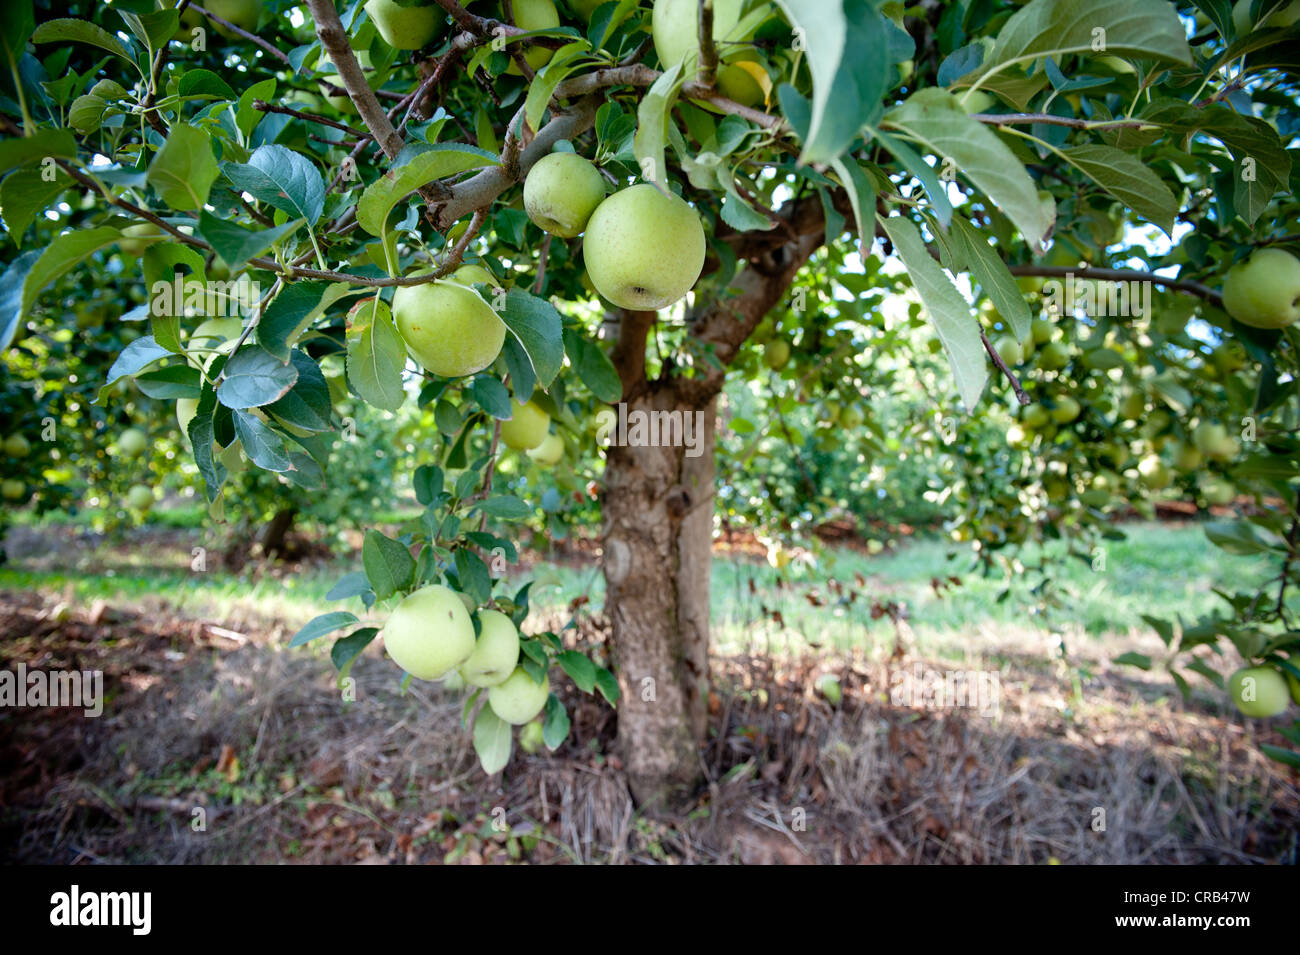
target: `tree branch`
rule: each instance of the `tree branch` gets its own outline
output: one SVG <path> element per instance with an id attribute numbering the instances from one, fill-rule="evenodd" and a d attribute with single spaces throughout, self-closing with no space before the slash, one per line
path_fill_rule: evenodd
<path id="1" fill-rule="evenodd" d="M 287 65 L 291 65 L 288 56 L 273 45 L 267 41 L 210 12 L 198 4 L 190 3 L 190 7 L 212 21 L 253 43 L 268 53 L 274 56 Z"/>
<path id="2" fill-rule="evenodd" d="M 699 84 L 704 88 L 712 90 L 715 86 L 718 63 L 718 55 L 713 40 L 713 23 L 714 17 L 713 0 L 698 0 L 699 65 L 697 75 Z"/>
<path id="3" fill-rule="evenodd" d="M 1010 266 L 1008 271 L 1017 276 L 1035 276 L 1063 278 L 1071 274 L 1078 278 L 1120 282 L 1148 282 L 1166 288 L 1187 293 L 1198 297 L 1222 309 L 1222 293 L 1199 282 L 1165 277 L 1153 272 L 1136 270 L 1093 267 L 1054 266 L 1027 264 Z"/>
<path id="4" fill-rule="evenodd" d="M 1031 400 L 1024 391 L 1016 375 L 1010 370 L 989 340 L 982 324 L 978 325 L 980 336 L 983 346 L 997 368 L 1011 385 L 1019 403 L 1023 406 L 1030 404 Z"/>

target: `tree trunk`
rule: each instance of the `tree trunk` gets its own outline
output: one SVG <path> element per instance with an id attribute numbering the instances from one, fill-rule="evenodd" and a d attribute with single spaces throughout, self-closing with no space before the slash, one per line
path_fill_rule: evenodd
<path id="1" fill-rule="evenodd" d="M 265 556 L 280 555 L 286 552 L 287 537 L 293 525 L 298 510 L 293 507 L 280 509 L 263 528 L 257 539 Z"/>
<path id="2" fill-rule="evenodd" d="M 699 457 L 688 457 L 683 447 L 610 447 L 607 456 L 603 569 L 613 630 L 613 649 L 622 692 L 619 708 L 619 748 L 634 796 L 644 806 L 667 806 L 691 795 L 702 777 L 701 745 L 706 731 L 715 404 L 711 398 L 703 409 L 689 406 L 672 388 L 652 389 L 628 402 L 628 417 L 638 411 L 699 412 L 703 433 Z"/>

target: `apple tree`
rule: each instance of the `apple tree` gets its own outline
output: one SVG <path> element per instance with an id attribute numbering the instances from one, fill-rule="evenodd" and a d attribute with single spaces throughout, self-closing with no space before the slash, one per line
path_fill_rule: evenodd
<path id="1" fill-rule="evenodd" d="M 1258 505 L 1210 532 L 1224 546 L 1276 553 L 1280 572 L 1269 593 L 1226 593 L 1231 620 L 1195 626 L 1153 621 L 1171 649 L 1160 665 L 1218 678 L 1219 637 L 1267 672 L 1295 671 L 1287 588 L 1297 574 L 1295 395 L 1296 217 L 1289 146 L 1295 134 L 1296 3 L 1265 0 L 988 0 L 907 5 L 873 0 L 472 0 L 320 0 L 125 2 L 57 10 L 17 2 L 5 24 L 0 205 L 38 209 L 65 228 L 41 247 L 11 232 L 0 345 L 41 301 L 45 286 L 111 248 L 135 252 L 150 297 L 149 331 L 122 348 L 104 382 L 163 375 L 193 410 L 186 429 L 207 499 L 215 504 L 243 463 L 307 488 L 325 481 L 344 399 L 391 411 L 411 404 L 427 417 L 410 480 L 424 512 L 395 539 L 367 531 L 363 573 L 344 579 L 331 595 L 383 611 L 386 650 L 415 679 L 457 674 L 476 689 L 466 702 L 485 769 L 508 762 L 512 728 L 542 715 L 545 742 L 557 746 L 569 729 L 549 668 L 618 704 L 620 753 L 636 796 L 654 802 L 697 784 L 707 713 L 710 549 L 718 506 L 735 509 L 729 470 L 776 458 L 764 440 L 806 445 L 785 420 L 803 405 L 826 408 L 821 451 L 835 452 L 834 428 L 850 434 L 863 468 L 926 470 L 927 493 L 963 510 L 953 529 L 987 569 L 1017 572 L 1020 545 L 1055 536 L 1090 560 L 1117 510 L 1178 490 L 1207 504 L 1252 497 Z M 516 558 L 517 523 L 585 497 L 598 506 L 613 672 L 548 634 L 519 635 L 529 592 L 504 593 L 498 569 Z M 313 620 L 295 643 L 346 630 L 332 654 L 344 671 L 379 631 L 340 609 Z M 808 515 L 834 497 L 791 455 Z M 780 498 L 744 510 L 753 523 L 790 530 Z M 737 378 L 756 382 L 748 410 L 718 400 Z M 321 362 L 342 355 L 347 396 L 327 380 Z M 201 320 L 237 322 L 211 342 L 198 334 Z M 1060 607 L 1044 565 L 1038 598 Z"/>

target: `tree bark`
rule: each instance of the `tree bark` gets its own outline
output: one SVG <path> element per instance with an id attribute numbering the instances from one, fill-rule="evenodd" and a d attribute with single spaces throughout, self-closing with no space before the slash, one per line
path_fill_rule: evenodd
<path id="1" fill-rule="evenodd" d="M 291 507 L 279 509 L 263 527 L 257 539 L 265 556 L 280 555 L 285 554 L 288 535 L 292 528 L 297 512 L 296 508 Z"/>

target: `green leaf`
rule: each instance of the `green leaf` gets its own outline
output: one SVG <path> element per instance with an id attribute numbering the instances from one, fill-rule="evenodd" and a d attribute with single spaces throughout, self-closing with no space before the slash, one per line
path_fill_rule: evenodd
<path id="1" fill-rule="evenodd" d="M 461 588 L 467 594 L 479 605 L 486 603 L 491 597 L 492 580 L 487 566 L 477 554 L 463 546 L 455 551 L 455 565 Z"/>
<path id="2" fill-rule="evenodd" d="M 536 297 L 516 287 L 507 291 L 504 310 L 498 314 L 527 354 L 537 381 L 543 389 L 548 388 L 560 369 L 563 361 L 562 322 L 560 315 L 549 301 Z"/>
<path id="3" fill-rule="evenodd" d="M 291 346 L 308 326 L 332 304 L 349 292 L 349 285 L 339 282 L 330 284 L 309 281 L 292 283 L 283 288 L 273 301 L 267 306 L 258 322 L 257 330 L 258 344 L 282 360 L 288 360 Z"/>
<path id="4" fill-rule="evenodd" d="M 665 154 L 671 110 L 683 81 L 682 66 L 679 62 L 663 72 L 643 96 L 637 110 L 637 128 L 633 143 L 634 154 L 640 167 L 641 179 L 656 184 L 663 191 L 668 191 Z"/>
<path id="5" fill-rule="evenodd" d="M 573 650 L 567 650 L 557 656 L 557 661 L 578 687 L 585 693 L 590 693 L 595 689 L 596 673 L 596 667 L 588 657 L 583 654 Z"/>
<path id="6" fill-rule="evenodd" d="M 363 546 L 363 564 L 368 579 L 377 599 L 385 599 L 410 586 L 413 581 L 416 565 L 406 545 L 391 539 L 374 529 L 366 531 Z"/>
<path id="7" fill-rule="evenodd" d="M 617 403 L 623 395 L 623 383 L 611 361 L 600 346 L 573 329 L 566 329 L 563 336 L 566 351 L 578 377 L 599 401 L 609 404 Z"/>
<path id="8" fill-rule="evenodd" d="M 297 647 L 326 634 L 343 628 L 359 620 L 353 613 L 345 611 L 335 611 L 317 616 L 309 622 L 292 637 L 288 645 L 289 648 Z"/>
<path id="9" fill-rule="evenodd" d="M 46 129 L 38 129 L 34 135 L 26 137 L 17 137 L 0 140 L 0 172 L 4 172 L 31 162 L 43 160 L 47 157 L 54 158 L 75 159 L 77 155 L 76 141 L 71 131 L 64 129 Z"/>
<path id="10" fill-rule="evenodd" d="M 1032 317 L 1024 296 L 1004 261 L 989 244 L 983 234 L 963 218 L 955 218 L 948 234 L 948 240 L 973 278 L 990 300 L 1000 316 L 1007 321 L 1017 340 L 1023 341 L 1030 332 Z"/>
<path id="11" fill-rule="evenodd" d="M 610 671 L 603 667 L 598 667 L 596 671 L 596 686 L 604 698 L 612 705 L 616 705 L 620 695 L 620 689 L 616 679 Z"/>
<path id="12" fill-rule="evenodd" d="M 1260 743 L 1260 750 L 1271 759 L 1300 770 L 1300 752 L 1290 750 L 1270 744 Z"/>
<path id="13" fill-rule="evenodd" d="M 500 719 L 489 706 L 485 706 L 478 712 L 473 733 L 474 748 L 484 772 L 490 775 L 501 771 L 508 763 L 512 752 L 513 740 L 511 725 Z"/>
<path id="14" fill-rule="evenodd" d="M 223 163 L 221 169 L 225 176 L 240 190 L 292 216 L 304 219 L 311 225 L 318 221 L 323 211 L 325 195 L 324 182 L 317 168 L 305 157 L 282 145 L 260 145 L 252 154 L 247 164 Z"/>
<path id="15" fill-rule="evenodd" d="M 338 670 L 340 682 L 347 677 L 354 662 L 379 633 L 379 629 L 374 627 L 364 627 L 357 630 L 348 636 L 340 639 L 334 643 L 330 654 L 332 662 Z"/>
<path id="16" fill-rule="evenodd" d="M 349 382 L 363 400 L 375 407 L 385 410 L 396 410 L 407 397 L 401 380 L 406 361 L 406 346 L 393 321 L 388 305 L 377 298 L 356 311 L 352 317 L 354 324 L 349 328 L 346 370 Z"/>
<path id="17" fill-rule="evenodd" d="M 284 446 L 283 440 L 259 419 L 245 410 L 235 410 L 233 414 L 234 428 L 244 451 L 257 466 L 265 470 L 277 473 L 284 473 L 293 470 L 295 465 Z"/>
<path id="18" fill-rule="evenodd" d="M 502 382 L 490 375 L 483 374 L 475 377 L 469 387 L 469 393 L 478 405 L 495 418 L 502 420 L 509 420 L 513 414 L 508 390 Z"/>
<path id="19" fill-rule="evenodd" d="M 74 19 L 55 19 L 40 24 L 31 36 L 32 42 L 39 44 L 57 42 L 78 42 L 92 45 L 126 59 L 143 76 L 144 74 L 139 65 L 120 41 L 106 30 L 86 20 Z"/>
<path id="20" fill-rule="evenodd" d="M 1146 615 L 1142 615 L 1142 619 L 1155 630 L 1165 645 L 1170 646 L 1174 636 L 1173 625 L 1168 621 Z"/>
<path id="21" fill-rule="evenodd" d="M 1247 555 L 1263 553 L 1270 551 L 1285 552 L 1285 547 L 1283 543 L 1257 526 L 1247 521 L 1213 522 L 1205 526 L 1205 532 L 1210 541 L 1223 550 L 1236 555 Z"/>
<path id="22" fill-rule="evenodd" d="M 249 230 L 228 219 L 218 218 L 205 210 L 200 212 L 198 232 L 201 237 L 208 242 L 232 271 L 240 269 L 248 259 L 260 256 L 279 241 L 297 230 L 303 223 L 303 219 L 293 219 L 279 226 Z"/>
<path id="23" fill-rule="evenodd" d="M 894 73 L 888 53 L 888 21 L 869 3 L 845 3 L 841 0 L 776 0 L 792 26 L 801 31 L 807 50 L 806 60 L 812 79 L 812 101 L 808 132 L 799 159 L 800 164 L 827 163 L 839 157 L 857 137 L 863 125 L 871 120 Z"/>
<path id="24" fill-rule="evenodd" d="M 872 128 L 868 132 L 897 158 L 904 168 L 920 181 L 931 204 L 931 210 L 944 228 L 947 228 L 953 216 L 953 210 L 944 187 L 935 176 L 933 168 L 907 143 L 880 130 Z"/>
<path id="25" fill-rule="evenodd" d="M 360 572 L 350 572 L 342 577 L 331 589 L 326 595 L 325 599 L 331 601 L 347 599 L 369 593 L 371 589 L 366 575 Z"/>
<path id="26" fill-rule="evenodd" d="M 1173 194 L 1150 168 L 1135 156 L 1126 151 L 1102 144 L 1089 144 L 1062 150 L 1060 155 L 1121 202 L 1140 216 L 1170 235 L 1179 205 Z"/>
<path id="27" fill-rule="evenodd" d="M 59 193 L 70 184 L 70 178 L 60 172 L 47 179 L 44 168 L 19 168 L 6 177 L 0 185 L 0 204 L 6 229 L 15 243 L 21 245 L 22 237 L 37 215 L 44 211 Z"/>
<path id="28" fill-rule="evenodd" d="M 204 69 L 189 69 L 179 78 L 177 92 L 183 98 L 212 98 L 222 100 L 236 100 L 236 94 L 227 82 L 214 72 Z"/>
<path id="29" fill-rule="evenodd" d="M 567 739 L 571 729 L 570 721 L 564 706 L 555 694 L 551 692 L 545 705 L 543 728 L 543 740 L 548 749 L 555 750 Z"/>
<path id="30" fill-rule="evenodd" d="M 319 366 L 312 358 L 302 351 L 294 350 L 291 356 L 291 363 L 296 373 L 296 380 L 289 392 L 273 403 L 266 406 L 266 411 L 289 425 L 312 432 L 330 431 L 332 406 L 328 385 Z"/>
<path id="31" fill-rule="evenodd" d="M 165 47 L 179 27 L 179 16 L 174 9 L 164 9 L 140 14 L 136 14 L 128 10 L 122 9 L 119 14 L 132 32 L 148 47 L 155 50 Z"/>
<path id="32" fill-rule="evenodd" d="M 1145 655 L 1133 652 L 1128 652 L 1117 657 L 1112 661 L 1116 664 L 1134 666 L 1144 670 L 1150 670 L 1152 665 L 1151 658 Z"/>
<path id="33" fill-rule="evenodd" d="M 529 517 L 533 512 L 533 508 L 517 497 L 506 495 L 495 495 L 477 503 L 473 510 L 487 515 L 492 518 L 507 520 L 519 520 Z"/>
<path id="34" fill-rule="evenodd" d="M 865 261 L 875 236 L 875 228 L 876 190 L 870 179 L 854 159 L 834 159 L 830 165 L 839 177 L 848 195 L 853 210 L 858 232 L 858 250 L 861 258 Z"/>
<path id="35" fill-rule="evenodd" d="M 202 380 L 198 369 L 187 363 L 181 363 L 167 366 L 136 376 L 135 383 L 143 393 L 149 397 L 161 400 L 173 400 L 181 398 L 197 399 L 201 393 Z"/>
<path id="36" fill-rule="evenodd" d="M 104 384 L 100 389 L 98 401 L 112 384 L 124 377 L 133 376 L 154 363 L 173 353 L 157 344 L 150 334 L 136 339 L 126 346 L 110 368 Z"/>
<path id="37" fill-rule="evenodd" d="M 269 101 L 274 100 L 277 83 L 274 78 L 267 78 L 246 88 L 239 98 L 235 113 L 236 125 L 246 141 L 251 135 L 253 130 L 263 118 L 263 114 L 254 107 L 254 102 L 260 99 Z"/>
<path id="38" fill-rule="evenodd" d="M 498 163 L 498 158 L 478 148 L 460 144 L 440 144 L 417 151 L 408 146 L 398 158 L 399 163 L 366 188 L 357 204 L 356 216 L 359 224 L 372 235 L 382 236 L 390 212 L 403 198 L 426 184 L 472 169 Z M 409 158 L 402 160 L 409 153 Z"/>
<path id="39" fill-rule="evenodd" d="M 147 178 L 148 183 L 171 208 L 179 210 L 201 210 L 207 200 L 211 186 L 219 173 L 210 137 L 206 131 L 189 125 L 180 124 L 173 126 L 166 141 L 150 163 Z"/>
<path id="40" fill-rule="evenodd" d="M 224 379 L 217 392 L 220 403 L 232 409 L 245 409 L 269 405 L 286 395 L 298 379 L 298 371 L 294 365 L 280 360 L 259 346 L 244 347 L 228 361 L 224 370 Z"/>
<path id="41" fill-rule="evenodd" d="M 904 264 L 938 334 L 949 361 L 963 404 L 969 413 L 978 401 L 987 377 L 987 364 L 977 321 L 972 315 L 970 306 L 953 285 L 948 276 L 926 250 L 918 228 L 909 220 L 895 215 L 884 220 L 885 229 Z"/>
<path id="42" fill-rule="evenodd" d="M 885 115 L 886 122 L 921 145 L 939 158 L 941 169 L 946 165 L 956 174 L 960 174 L 994 201 L 1021 231 L 1031 246 L 1038 247 L 1052 226 L 1053 216 L 1038 199 L 1036 184 L 1009 148 L 989 129 L 969 116 L 951 94 L 939 88 L 929 88 L 915 93 L 904 104 Z"/>
<path id="43" fill-rule="evenodd" d="M 22 313 L 27 314 L 43 290 L 51 283 L 70 271 L 96 251 L 117 241 L 120 236 L 119 230 L 109 227 L 100 227 L 91 229 L 81 229 L 56 236 L 45 248 L 28 271 L 22 284 Z"/>
<path id="44" fill-rule="evenodd" d="M 1059 59 L 1068 54 L 1098 54 L 1170 61 L 1190 65 L 1192 58 L 1183 26 L 1173 5 L 1164 0 L 1033 0 L 1010 17 L 999 32 L 993 49 L 979 69 L 987 73 L 1014 62 L 1049 57 Z M 1093 45 L 1104 40 L 1104 50 Z"/>
<path id="45" fill-rule="evenodd" d="M 581 65 L 580 58 L 590 49 L 590 45 L 585 39 L 568 45 L 556 50 L 545 67 L 538 71 L 530 85 L 525 104 L 525 117 L 529 127 L 534 131 L 539 130 L 542 119 L 553 95 L 555 88 Z"/>

